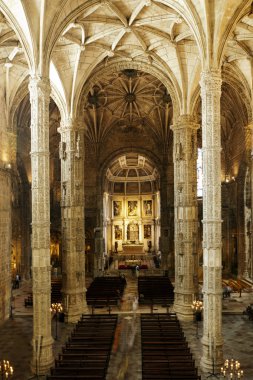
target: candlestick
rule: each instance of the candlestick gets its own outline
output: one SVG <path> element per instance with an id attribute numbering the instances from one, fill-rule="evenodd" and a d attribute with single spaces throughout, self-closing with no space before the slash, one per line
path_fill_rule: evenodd
<path id="1" fill-rule="evenodd" d="M 5 379 L 10 378 L 13 374 L 13 368 L 8 360 L 1 360 L 0 363 L 0 375 L 2 380 Z"/>
<path id="2" fill-rule="evenodd" d="M 235 380 L 242 379 L 243 377 L 243 370 L 240 369 L 240 362 L 231 358 L 233 359 L 226 359 L 222 367 L 221 368 L 221 374 L 223 377 L 224 378 L 231 380 Z"/>

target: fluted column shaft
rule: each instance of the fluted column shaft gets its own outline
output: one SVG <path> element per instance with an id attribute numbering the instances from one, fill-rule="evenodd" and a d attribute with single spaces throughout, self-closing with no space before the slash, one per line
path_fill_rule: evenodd
<path id="1" fill-rule="evenodd" d="M 63 285 L 62 289 L 64 310 L 67 321 L 73 323 L 79 320 L 81 314 L 87 312 L 87 307 L 85 295 L 86 290 L 85 285 L 85 247 L 84 214 L 84 132 L 71 118 L 62 122 L 61 126 L 58 131 L 61 133 L 60 154 L 61 164 L 61 199 L 62 221 L 62 275 Z"/>
<path id="2" fill-rule="evenodd" d="M 33 288 L 33 350 L 32 369 L 42 374 L 46 372 L 52 365 L 53 361 L 51 329 L 51 314 L 50 310 L 51 302 L 51 277 L 50 254 L 50 194 L 49 171 L 49 111 L 50 89 L 49 80 L 45 78 L 34 77 L 30 79 L 29 89 L 30 91 L 31 113 L 31 157 L 32 179 L 32 266 Z"/>
<path id="3" fill-rule="evenodd" d="M 222 264 L 221 249 L 222 245 L 221 228 L 221 160 L 220 154 L 221 150 L 220 111 L 221 81 L 221 76 L 219 71 L 202 72 L 201 83 L 202 111 L 202 137 L 203 159 L 203 283 L 204 313 L 203 336 L 202 341 L 203 345 L 201 365 L 204 370 L 211 370 L 214 361 L 216 368 L 219 368 L 223 361 L 223 357 L 222 346 L 223 346 L 222 329 Z"/>
<path id="4" fill-rule="evenodd" d="M 200 126 L 193 121 L 189 115 L 182 115 L 173 127 L 173 133 L 174 185 L 175 223 L 175 297 L 174 308 L 178 315 L 183 319 L 193 319 L 192 307 L 192 303 L 197 292 L 198 281 L 197 270 L 197 217 L 198 219 L 197 205 L 197 130 Z"/>

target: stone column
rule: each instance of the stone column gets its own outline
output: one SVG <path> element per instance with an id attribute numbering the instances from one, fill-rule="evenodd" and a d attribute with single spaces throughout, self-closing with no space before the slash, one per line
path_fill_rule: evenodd
<path id="1" fill-rule="evenodd" d="M 168 193 L 168 166 L 167 155 L 163 163 L 161 179 L 160 186 L 160 195 L 159 199 L 160 205 L 160 234 L 159 241 L 158 245 L 162 255 L 161 260 L 161 266 L 166 272 L 169 268 L 169 248 L 170 230 L 169 219 L 168 204 L 169 200 Z"/>
<path id="2" fill-rule="evenodd" d="M 21 274 L 22 278 L 27 280 L 30 279 L 31 259 L 31 252 L 30 231 L 30 227 L 31 219 L 30 221 L 31 210 L 30 206 L 31 192 L 30 183 L 24 183 L 21 194 L 21 233 L 22 237 L 21 242 L 21 255 L 22 253 L 21 262 Z"/>
<path id="3" fill-rule="evenodd" d="M 192 303 L 198 291 L 197 262 L 197 250 L 196 246 L 197 232 L 197 221 L 198 217 L 197 206 L 197 130 L 199 125 L 193 122 L 192 118 L 188 115 L 182 115 L 173 127 L 173 138 L 174 144 L 173 148 L 174 170 L 174 187 L 175 221 L 175 294 L 174 309 L 180 318 L 186 320 L 193 320 Z"/>
<path id="4" fill-rule="evenodd" d="M 244 214 L 245 226 L 245 250 L 244 265 L 244 269 L 243 276 L 248 279 L 252 277 L 252 266 L 253 238 L 252 240 L 253 234 L 253 222 L 252 224 L 253 216 L 253 208 L 252 210 L 253 202 L 253 122 L 245 128 L 245 136 L 246 158 L 249 170 L 250 184 L 250 198 L 251 202 L 248 206 L 246 203 L 246 193 L 244 188 L 244 198 L 245 202 L 244 207 L 245 216 Z M 243 186 L 247 187 L 246 179 Z M 250 222 L 250 229 L 249 231 L 248 224 Z M 249 269 L 251 269 L 251 273 L 249 273 Z"/>
<path id="5" fill-rule="evenodd" d="M 222 262 L 221 257 L 222 253 L 221 214 L 221 159 L 220 155 L 221 149 L 220 110 L 221 82 L 221 76 L 219 71 L 202 72 L 201 83 L 202 113 L 202 137 L 203 159 L 203 282 L 204 314 L 203 335 L 202 342 L 203 346 L 201 362 L 201 367 L 205 370 L 212 370 L 213 361 L 216 369 L 220 367 L 223 361 L 223 354 L 222 349 L 223 345 L 222 330 Z"/>
<path id="6" fill-rule="evenodd" d="M 0 254 L 0 280 L 0 324 L 10 316 L 11 298 L 12 294 L 11 290 L 12 286 L 11 281 L 11 234 L 12 233 L 11 218 L 12 211 L 11 206 L 12 175 L 11 170 L 5 168 L 5 166 L 0 160 L 0 186 L 1 190 L 0 195 L 0 233 L 1 237 Z"/>
<path id="7" fill-rule="evenodd" d="M 61 126 L 58 130 L 61 134 L 61 139 L 59 152 L 61 161 L 61 192 L 62 228 L 62 289 L 64 310 L 67 322 L 72 323 L 77 322 L 82 314 L 87 312 L 87 307 L 85 294 L 86 290 L 85 285 L 85 241 L 84 218 L 84 131 L 71 119 L 62 121 Z"/>
<path id="8" fill-rule="evenodd" d="M 52 349 L 53 340 L 51 334 L 51 314 L 50 310 L 51 302 L 51 277 L 50 254 L 50 194 L 49 171 L 49 114 L 50 84 L 47 78 L 34 77 L 30 79 L 29 89 L 30 91 L 31 113 L 31 157 L 32 179 L 32 268 L 33 290 L 33 356 L 31 365 L 34 372 L 37 370 L 39 374 L 44 374 L 52 365 L 54 360 Z"/>
<path id="9" fill-rule="evenodd" d="M 253 277 L 253 132 L 251 128 L 251 146 L 250 165 L 250 188 L 251 208 L 251 221 L 250 228 L 251 226 L 250 237 L 250 244 L 249 257 L 248 266 L 250 267 L 250 271 L 249 276 L 252 281 Z"/>
<path id="10" fill-rule="evenodd" d="M 17 137 L 11 131 L 11 126 L 8 122 L 9 109 L 8 100 L 7 89 L 3 84 L 0 89 L 0 129 L 1 133 L 0 146 L 0 224 L 0 234 L 1 238 L 0 249 L 0 324 L 10 316 L 11 306 L 12 286 L 11 282 L 12 274 L 11 262 L 12 250 L 11 244 L 12 238 L 12 191 L 13 189 L 12 182 L 15 177 L 16 147 L 16 141 Z"/>

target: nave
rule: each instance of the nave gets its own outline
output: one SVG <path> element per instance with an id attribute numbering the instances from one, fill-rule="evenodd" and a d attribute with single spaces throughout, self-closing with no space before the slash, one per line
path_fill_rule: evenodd
<path id="1" fill-rule="evenodd" d="M 24 308 L 24 300 L 31 288 L 31 283 L 22 283 L 20 288 L 13 290 L 14 301 L 13 308 L 13 318 L 6 321 L 0 328 L 0 351 L 2 356 L 10 361 L 14 368 L 14 373 L 13 380 L 27 380 L 33 376 L 30 370 L 30 365 L 32 354 L 31 340 L 32 336 L 32 308 Z M 253 373 L 251 352 L 251 348 L 253 336 L 252 323 L 242 312 L 251 301 L 253 293 L 243 292 L 240 298 L 238 293 L 232 293 L 230 298 L 223 299 L 223 323 L 224 345 L 224 358 L 229 358 L 233 357 L 240 361 L 245 374 L 244 379 L 249 380 L 253 379 Z M 117 351 L 111 353 L 106 380 L 116 380 L 120 370 L 124 375 L 126 380 L 142 380 L 141 331 L 140 325 L 141 315 L 151 315 L 150 305 L 140 304 L 136 313 L 136 330 L 133 344 L 129 354 L 129 358 L 126 370 L 124 374 L 124 355 L 121 349 L 118 347 Z M 137 279 L 129 272 L 126 276 L 127 284 L 124 291 L 120 308 L 113 306 L 111 312 L 112 315 L 118 315 L 118 321 L 127 320 L 133 317 L 132 306 L 132 300 L 137 292 Z M 180 322 L 184 333 L 189 344 L 190 349 L 202 380 L 206 378 L 206 374 L 201 373 L 199 364 L 201 355 L 201 341 L 203 321 L 198 323 L 198 332 L 194 322 Z M 58 323 L 58 338 L 54 343 L 54 352 L 55 358 L 58 358 L 58 354 L 62 349 L 71 333 L 74 328 L 73 324 Z M 153 311 L 153 315 L 163 314 L 166 315 L 166 308 L 161 305 L 155 305 Z M 98 308 L 94 310 L 95 316 L 102 313 L 108 315 L 108 309 L 106 308 Z M 52 336 L 55 337 L 55 321 L 52 322 Z M 40 376 L 41 379 L 46 379 L 46 376 Z"/>

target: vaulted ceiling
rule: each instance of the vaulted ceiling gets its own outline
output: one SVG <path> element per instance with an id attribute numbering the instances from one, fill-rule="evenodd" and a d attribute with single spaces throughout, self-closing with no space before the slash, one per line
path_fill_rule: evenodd
<path id="1" fill-rule="evenodd" d="M 113 128 L 129 131 L 133 128 L 149 128 L 155 139 L 168 139 L 170 125 L 179 113 L 193 113 L 201 123 L 201 106 L 199 81 L 202 69 L 221 66 L 223 81 L 221 101 L 223 160 L 231 162 L 222 171 L 230 171 L 236 175 L 244 152 L 244 127 L 252 120 L 252 87 L 253 19 L 251 1 L 215 1 L 215 6 L 201 0 L 181 1 L 163 0 L 56 0 L 45 3 L 44 9 L 39 0 L 19 1 L 0 0 L 0 89 L 0 101 L 6 104 L 6 117 L 0 120 L 0 131 L 6 123 L 9 129 L 15 129 L 13 116 L 18 105 L 28 92 L 27 86 L 29 75 L 36 72 L 46 76 L 48 66 L 55 101 L 65 106 L 66 114 L 75 116 L 81 113 L 87 128 L 87 137 L 92 141 L 103 141 Z M 26 123 L 21 119 L 24 114 L 19 115 L 18 125 L 23 127 Z M 21 103 L 20 110 L 28 107 Z M 238 140 L 242 143 L 238 149 Z"/>
<path id="2" fill-rule="evenodd" d="M 172 102 L 167 90 L 163 84 L 158 79 L 151 75 L 143 72 L 131 69 L 116 72 L 112 75 L 103 76 L 93 85 L 83 103 L 83 119 L 86 127 L 88 139 L 92 142 L 103 142 L 112 129 L 118 129 L 127 134 L 136 128 L 140 130 L 149 128 L 153 137 L 161 145 L 163 140 L 169 142 L 170 126 L 172 123 Z"/>

